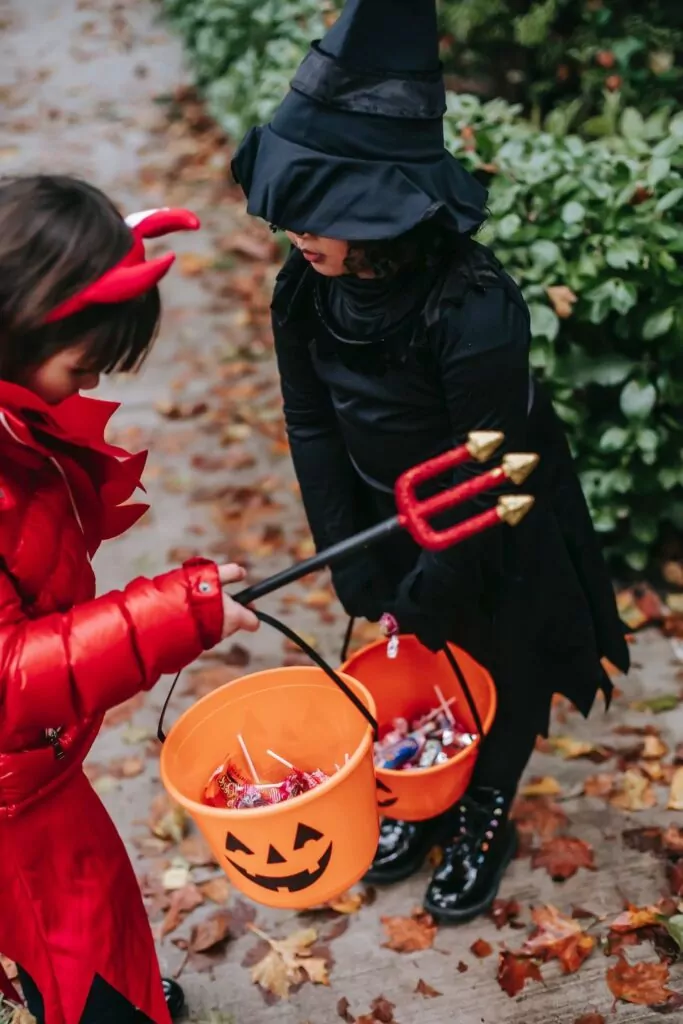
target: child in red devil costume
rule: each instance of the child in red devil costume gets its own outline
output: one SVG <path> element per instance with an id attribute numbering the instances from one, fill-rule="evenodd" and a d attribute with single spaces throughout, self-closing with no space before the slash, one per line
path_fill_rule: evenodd
<path id="1" fill-rule="evenodd" d="M 69 178 L 41 176 L 0 181 L 0 951 L 18 964 L 31 1010 L 43 1024 L 126 1024 L 143 1020 L 168 1024 L 170 1016 L 141 895 L 120 837 L 81 769 L 106 710 L 153 686 L 162 674 L 176 672 L 238 628 L 257 629 L 255 616 L 222 594 L 221 584 L 244 578 L 242 569 L 197 559 L 154 579 L 136 579 L 125 588 L 96 598 L 91 559 L 103 540 L 119 535 L 138 519 L 146 506 L 126 503 L 138 486 L 146 454 L 132 455 L 104 441 L 104 429 L 116 406 L 78 393 L 96 386 L 100 372 L 134 369 L 145 355 L 156 332 L 160 310 L 157 284 L 174 259 L 171 253 L 146 262 L 143 239 L 200 226 L 188 211 L 160 210 L 125 221 L 100 191 Z M 0 992 L 12 990 L 0 968 Z"/>

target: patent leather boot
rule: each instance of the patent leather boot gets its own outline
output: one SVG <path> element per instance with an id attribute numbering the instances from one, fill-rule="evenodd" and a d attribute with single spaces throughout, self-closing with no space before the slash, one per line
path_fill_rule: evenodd
<path id="1" fill-rule="evenodd" d="M 509 821 L 510 799 L 499 790 L 475 786 L 465 796 L 456 809 L 457 818 L 451 841 L 446 845 L 442 862 L 434 873 L 425 897 L 424 907 L 435 919 L 449 923 L 458 923 L 470 920 L 487 910 L 495 899 L 503 876 L 517 849 L 517 834 L 513 823 Z"/>
<path id="2" fill-rule="evenodd" d="M 372 865 L 365 877 L 366 882 L 379 885 L 390 884 L 404 880 L 419 871 L 432 848 L 446 840 L 452 834 L 454 818 L 450 810 L 446 815 L 423 822 L 408 822 L 383 819 L 380 825 L 380 837 L 377 852 Z"/>
<path id="3" fill-rule="evenodd" d="M 162 982 L 164 994 L 171 1019 L 175 1021 L 181 1017 L 185 1010 L 185 998 L 183 990 L 177 982 L 171 979 L 163 978 Z"/>

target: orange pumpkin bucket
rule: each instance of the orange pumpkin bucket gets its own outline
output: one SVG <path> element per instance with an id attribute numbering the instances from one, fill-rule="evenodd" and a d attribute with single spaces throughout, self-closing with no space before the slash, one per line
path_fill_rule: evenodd
<path id="1" fill-rule="evenodd" d="M 444 652 L 432 653 L 413 636 L 400 636 L 397 657 L 388 658 L 386 640 L 380 640 L 363 648 L 345 661 L 342 671 L 361 681 L 370 692 L 376 704 L 380 739 L 391 727 L 392 720 L 399 717 L 412 721 L 432 709 L 435 703 L 435 686 L 439 687 L 447 702 L 454 698 L 453 709 L 473 734 L 479 731 L 465 691 L 467 688 L 478 713 L 484 733 L 488 733 L 494 720 L 497 704 L 495 686 L 489 673 L 464 651 L 449 644 L 451 658 Z M 398 820 L 419 821 L 435 817 L 450 808 L 465 792 L 473 772 L 481 741 L 479 737 L 474 744 L 460 751 L 443 764 L 406 770 L 376 769 L 378 806 L 382 816 Z"/>
<path id="2" fill-rule="evenodd" d="M 248 897 L 266 906 L 302 910 L 327 902 L 352 886 L 365 874 L 376 852 L 379 833 L 373 753 L 374 700 L 360 683 L 344 673 L 340 679 L 367 714 L 365 718 L 344 692 L 330 684 L 330 671 L 317 667 L 287 667 L 247 675 L 214 691 L 187 710 L 170 730 L 161 751 L 161 777 L 167 792 L 191 815 L 231 882 Z M 311 791 L 279 804 L 247 809 L 226 809 L 204 805 L 201 797 L 210 775 L 229 753 L 240 769 L 251 770 L 239 750 L 242 736 L 259 778 L 264 783 L 282 781 L 284 768 L 267 752 L 272 750 L 304 771 L 324 770 L 331 777 Z"/>

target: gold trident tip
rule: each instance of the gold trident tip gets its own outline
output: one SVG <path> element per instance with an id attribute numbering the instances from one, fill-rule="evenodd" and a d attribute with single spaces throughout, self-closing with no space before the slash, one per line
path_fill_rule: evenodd
<path id="1" fill-rule="evenodd" d="M 505 474 L 512 482 L 518 485 L 522 484 L 537 466 L 540 460 L 538 455 L 529 453 L 510 453 L 503 458 L 502 467 Z"/>
<path id="2" fill-rule="evenodd" d="M 474 431 L 469 434 L 466 446 L 471 456 L 479 462 L 485 462 L 490 458 L 504 441 L 504 434 L 497 431 Z"/>
<path id="3" fill-rule="evenodd" d="M 508 525 L 513 526 L 518 525 L 531 509 L 533 507 L 535 500 L 532 496 L 526 495 L 505 495 L 498 500 L 497 511 L 501 520 Z"/>

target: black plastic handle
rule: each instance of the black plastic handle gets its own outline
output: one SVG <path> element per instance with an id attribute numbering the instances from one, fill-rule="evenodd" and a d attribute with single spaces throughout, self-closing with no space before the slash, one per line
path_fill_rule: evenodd
<path id="1" fill-rule="evenodd" d="M 372 728 L 374 737 L 378 738 L 379 731 L 377 722 L 372 714 L 362 701 L 327 662 L 307 642 L 288 626 L 269 614 L 258 611 L 253 611 L 259 620 L 277 630 L 298 646 L 335 684 L 364 716 Z M 168 707 L 181 673 L 179 672 L 175 677 L 162 708 L 158 725 L 157 736 L 161 743 L 165 742 L 166 736 L 163 727 L 164 720 Z"/>
<path id="2" fill-rule="evenodd" d="M 454 674 L 465 697 L 482 742 L 484 738 L 483 724 L 477 706 L 458 660 L 449 646 L 445 645 L 442 650 Z M 345 664 L 347 660 L 352 639 L 356 619 L 351 617 L 348 623 L 341 651 L 341 663 Z"/>

